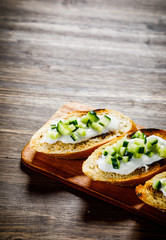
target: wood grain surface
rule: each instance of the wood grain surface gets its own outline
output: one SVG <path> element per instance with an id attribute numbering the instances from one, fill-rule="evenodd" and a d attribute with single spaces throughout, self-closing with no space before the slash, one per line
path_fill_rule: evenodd
<path id="1" fill-rule="evenodd" d="M 154 224 L 113 205 L 104 202 L 26 168 L 20 163 L 21 151 L 34 132 L 46 122 L 54 113 L 57 109 L 68 102 L 75 101 L 87 104 L 97 108 L 110 108 L 127 115 L 140 125 L 166 129 L 166 44 L 166 0 L 140 0 L 134 1 L 130 0 L 122 1 L 105 0 L 101 1 L 77 0 L 48 1 L 40 0 L 0 0 L 0 73 L 1 87 L 0 130 L 1 134 L 0 141 L 0 239 L 42 239 L 47 240 L 56 239 L 60 240 L 79 239 L 91 240 L 124 239 L 166 239 L 166 230 L 158 224 Z"/>

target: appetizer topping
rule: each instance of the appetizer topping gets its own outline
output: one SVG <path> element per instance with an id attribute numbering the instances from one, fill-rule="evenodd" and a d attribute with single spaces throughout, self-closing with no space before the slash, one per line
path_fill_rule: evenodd
<path id="1" fill-rule="evenodd" d="M 106 172 L 112 172 L 126 175 L 131 173 L 135 170 L 144 166 L 146 171 L 148 169 L 148 165 L 152 164 L 152 163 L 160 160 L 166 158 L 166 142 L 164 139 L 154 135 L 147 137 L 146 138 L 145 134 L 140 131 L 137 131 L 132 137 L 131 139 L 125 138 L 122 139 L 118 141 L 114 144 L 110 146 L 106 146 L 102 151 L 102 155 L 97 161 L 98 167 L 102 170 Z"/>
<path id="2" fill-rule="evenodd" d="M 159 191 L 160 190 L 166 198 L 166 178 L 161 178 L 163 179 L 153 181 L 153 186 L 152 184 L 153 189 Z"/>
<path id="3" fill-rule="evenodd" d="M 52 144 L 57 143 L 55 142 L 60 141 L 64 143 L 77 143 L 88 140 L 89 139 L 96 136 L 110 132 L 116 132 L 119 127 L 120 121 L 117 119 L 108 115 L 99 115 L 94 111 L 89 111 L 89 112 L 81 117 L 77 117 L 73 116 L 67 119 L 60 119 L 52 121 L 52 122 L 47 132 L 42 141 L 45 142 Z"/>

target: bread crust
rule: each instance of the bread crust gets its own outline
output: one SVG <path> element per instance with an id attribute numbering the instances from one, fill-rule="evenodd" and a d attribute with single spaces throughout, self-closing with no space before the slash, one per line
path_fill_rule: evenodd
<path id="1" fill-rule="evenodd" d="M 136 195 L 144 202 L 149 205 L 154 207 L 162 211 L 166 212 L 166 198 L 161 191 L 155 190 L 153 189 L 152 184 L 153 186 L 153 181 L 158 180 L 164 178 L 166 178 L 166 171 L 164 172 L 163 172 L 154 176 L 153 178 L 147 181 L 146 181 L 144 185 L 138 185 L 135 190 L 136 191 Z"/>
<path id="2" fill-rule="evenodd" d="M 120 129 L 114 133 L 110 132 L 108 133 L 110 134 L 105 134 L 95 137 L 83 142 L 74 144 L 66 144 L 59 141 L 55 144 L 41 143 L 43 141 L 41 141 L 51 122 L 57 118 L 52 118 L 41 128 L 34 134 L 30 141 L 30 147 L 40 153 L 48 155 L 48 154 L 54 157 L 68 159 L 84 159 L 88 157 L 95 149 L 102 145 L 106 143 L 111 139 L 116 137 L 120 135 L 123 135 L 133 130 L 137 130 L 136 124 L 128 117 L 120 113 L 113 110 L 103 109 L 95 109 L 93 110 L 97 112 L 97 114 L 107 114 L 111 115 L 120 119 Z M 70 117 L 73 116 L 80 117 L 89 112 L 87 111 L 74 111 L 60 117 L 65 119 Z M 58 119 L 60 118 L 59 116 Z"/>
<path id="3" fill-rule="evenodd" d="M 137 169 L 132 173 L 127 175 L 123 175 L 115 173 L 105 172 L 98 168 L 97 162 L 96 162 L 99 156 L 101 156 L 102 152 L 102 148 L 107 147 L 105 146 L 111 145 L 115 143 L 122 138 L 124 137 L 122 136 L 117 138 L 116 138 L 94 151 L 88 159 L 83 163 L 82 170 L 84 174 L 88 176 L 92 179 L 96 181 L 103 181 L 108 182 L 111 184 L 119 185 L 124 186 L 134 186 L 138 184 L 143 183 L 155 175 L 161 172 L 166 170 L 166 159 L 164 159 L 150 165 L 147 171 L 146 172 L 144 167 Z M 146 136 L 155 135 L 161 137 L 166 140 L 166 131 L 164 130 L 151 128 L 149 129 L 140 129 Z M 136 132 L 131 132 L 126 135 L 130 138 Z"/>

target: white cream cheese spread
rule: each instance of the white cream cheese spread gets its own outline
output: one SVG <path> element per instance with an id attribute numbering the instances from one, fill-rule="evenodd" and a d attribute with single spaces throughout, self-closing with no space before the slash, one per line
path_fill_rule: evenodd
<path id="1" fill-rule="evenodd" d="M 111 131 L 111 132 L 115 132 L 119 128 L 120 120 L 114 117 L 107 115 L 111 120 L 108 125 L 109 126 L 104 127 L 100 133 L 96 130 L 90 127 L 85 128 L 86 132 L 85 136 L 82 136 L 77 139 L 78 140 L 73 140 L 70 135 L 60 135 L 57 139 L 53 139 L 47 136 L 47 134 L 45 134 L 43 140 L 42 138 L 42 142 L 47 142 L 45 143 L 53 144 L 57 142 L 58 141 L 60 141 L 64 143 L 71 143 L 73 144 L 82 142 L 87 140 L 93 137 L 95 137 L 99 135 L 107 133 Z M 65 121 L 64 119 L 56 119 L 51 122 L 51 125 L 54 124 L 56 125 L 60 120 L 63 122 Z M 79 118 L 77 118 L 78 126 L 81 121 L 81 119 Z M 104 115 L 97 115 L 100 119 Z M 52 130 L 51 130 L 51 126 L 48 130 L 48 131 L 54 131 Z"/>
<path id="2" fill-rule="evenodd" d="M 124 162 L 122 161 L 120 165 L 120 168 L 118 169 L 113 168 L 113 165 L 106 162 L 106 155 L 105 157 L 102 153 L 101 157 L 97 160 L 98 167 L 102 170 L 106 172 L 111 172 L 119 174 L 126 175 L 132 173 L 133 171 L 142 167 L 145 167 L 146 171 L 148 169 L 148 165 L 149 165 L 162 159 L 164 158 L 162 157 L 160 157 L 158 153 L 154 153 L 153 156 L 150 157 L 144 154 L 143 153 L 141 158 L 136 158 L 132 157 L 129 162 Z M 158 144 L 159 143 L 161 148 L 164 147 L 166 147 L 166 141 L 158 136 L 152 135 L 148 137 L 147 136 L 147 140 L 151 138 L 154 138 L 158 140 Z M 130 143 L 134 141 L 134 139 L 128 139 L 126 140 Z"/>

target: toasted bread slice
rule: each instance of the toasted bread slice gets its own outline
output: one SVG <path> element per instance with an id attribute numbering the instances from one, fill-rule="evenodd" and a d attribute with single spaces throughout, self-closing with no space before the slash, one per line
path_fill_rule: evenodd
<path id="1" fill-rule="evenodd" d="M 84 174 L 88 176 L 92 179 L 96 181 L 103 181 L 108 182 L 112 184 L 121 185 L 132 186 L 136 185 L 140 183 L 144 183 L 147 179 L 149 179 L 156 174 L 162 171 L 166 170 L 166 159 L 163 159 L 150 165 L 147 171 L 146 171 L 145 167 L 142 167 L 129 174 L 125 175 L 109 172 L 102 171 L 98 166 L 97 162 L 98 158 L 102 155 L 102 149 L 106 147 L 106 146 L 110 146 L 117 142 L 119 140 L 123 138 L 123 136 L 119 137 L 117 137 L 95 150 L 83 164 L 82 170 Z M 154 129 L 140 129 L 140 131 L 144 133 L 147 137 L 151 135 L 156 135 L 166 140 L 166 131 L 162 130 Z M 134 133 L 131 133 L 126 136 L 130 139 Z"/>
<path id="2" fill-rule="evenodd" d="M 153 182 L 157 180 L 159 180 L 163 178 L 166 178 L 166 171 L 164 172 L 163 172 L 154 176 L 153 178 L 147 181 L 146 181 L 144 185 L 138 185 L 136 188 L 136 193 L 139 198 L 144 202 L 156 208 L 165 212 L 166 212 L 166 198 L 160 190 L 154 190 L 153 187 Z"/>
<path id="3" fill-rule="evenodd" d="M 67 144 L 60 141 L 57 142 L 53 144 L 45 143 L 47 142 L 42 142 L 44 136 L 53 120 L 52 118 L 41 128 L 34 134 L 30 142 L 30 147 L 38 152 L 40 152 L 44 154 L 49 154 L 55 157 L 69 159 L 80 159 L 87 158 L 95 149 L 104 144 L 112 139 L 125 134 L 130 131 L 133 131 L 137 129 L 135 123 L 128 117 L 118 112 L 112 110 L 104 109 L 98 109 L 93 111 L 100 115 L 104 115 L 106 114 L 110 116 L 114 117 L 120 120 L 119 128 L 118 128 L 116 132 L 111 132 L 111 131 L 106 134 L 104 134 L 94 137 L 82 142 L 74 144 L 69 143 Z M 63 120 L 73 116 L 80 117 L 89 112 L 87 111 L 75 111 L 62 116 Z"/>

